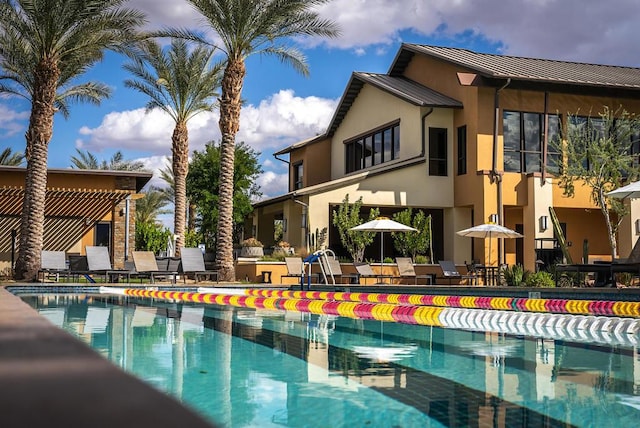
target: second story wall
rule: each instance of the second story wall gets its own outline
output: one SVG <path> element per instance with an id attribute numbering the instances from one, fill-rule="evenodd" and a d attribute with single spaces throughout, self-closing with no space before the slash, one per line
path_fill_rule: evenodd
<path id="1" fill-rule="evenodd" d="M 331 179 L 331 139 L 324 139 L 324 140 L 305 145 L 298 149 L 293 150 L 290 154 L 289 177 L 289 190 L 296 190 L 296 176 L 295 169 L 298 164 L 302 163 L 303 176 L 302 179 L 302 186 L 307 187 L 326 182 Z"/>

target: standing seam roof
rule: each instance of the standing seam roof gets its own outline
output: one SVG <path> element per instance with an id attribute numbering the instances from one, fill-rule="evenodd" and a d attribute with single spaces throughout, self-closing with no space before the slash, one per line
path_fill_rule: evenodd
<path id="1" fill-rule="evenodd" d="M 489 77 L 542 81 L 561 83 L 627 88 L 640 88 L 640 68 L 606 65 L 572 62 L 481 53 L 474 52 L 466 49 L 412 44 L 403 44 L 403 48 L 419 53 L 437 57 L 477 71 Z M 400 71 L 391 66 L 394 72 Z M 403 64 L 393 64 L 399 67 Z"/>

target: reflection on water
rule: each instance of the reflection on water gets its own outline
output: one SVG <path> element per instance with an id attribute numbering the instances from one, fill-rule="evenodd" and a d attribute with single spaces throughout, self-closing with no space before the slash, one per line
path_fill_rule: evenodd
<path id="1" fill-rule="evenodd" d="M 477 332 L 286 312 L 212 306 L 160 303 L 153 307 L 144 306 L 142 300 L 96 296 L 75 296 L 22 297 L 54 323 L 73 333 L 116 364 L 177 397 L 223 426 L 498 426 L 592 426 L 635 426 L 640 416 L 640 359 L 637 348 L 620 345 L 574 343 L 551 338 L 533 338 L 494 332 Z"/>

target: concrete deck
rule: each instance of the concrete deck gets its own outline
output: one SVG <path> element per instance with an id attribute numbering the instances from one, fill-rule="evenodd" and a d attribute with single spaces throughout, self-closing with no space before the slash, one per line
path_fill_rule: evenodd
<path id="1" fill-rule="evenodd" d="M 98 427 L 192 427 L 196 428 L 213 426 L 169 396 L 159 392 L 113 365 L 76 338 L 51 324 L 20 299 L 0 286 L 0 386 L 0 424 L 3 428 L 24 427 L 70 427 L 75 426 Z"/>

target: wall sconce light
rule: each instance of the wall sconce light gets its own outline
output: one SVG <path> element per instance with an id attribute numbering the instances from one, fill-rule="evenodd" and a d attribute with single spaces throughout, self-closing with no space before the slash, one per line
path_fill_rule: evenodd
<path id="1" fill-rule="evenodd" d="M 123 207 L 122 209 L 119 210 L 119 214 L 121 217 L 125 215 L 125 211 Z"/>
<path id="2" fill-rule="evenodd" d="M 543 232 L 547 230 L 548 228 L 548 216 L 544 215 L 539 218 L 539 226 L 540 232 Z"/>
<path id="3" fill-rule="evenodd" d="M 635 222 L 635 231 L 636 235 L 640 235 L 640 219 L 636 219 Z"/>
<path id="4" fill-rule="evenodd" d="M 489 217 L 489 219 L 490 223 L 494 223 L 497 224 L 498 222 L 498 215 L 496 214 L 491 214 Z"/>

